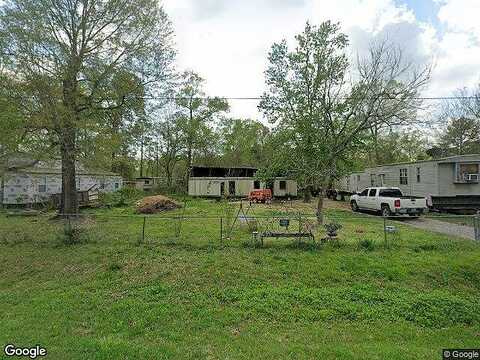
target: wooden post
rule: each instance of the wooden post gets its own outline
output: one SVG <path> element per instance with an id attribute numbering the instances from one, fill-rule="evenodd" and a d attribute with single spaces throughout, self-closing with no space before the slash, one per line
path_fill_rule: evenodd
<path id="1" fill-rule="evenodd" d="M 146 221 L 146 217 L 145 215 L 143 221 L 142 236 L 142 243 L 144 242 L 145 238 L 145 229 Z"/>
<path id="2" fill-rule="evenodd" d="M 223 243 L 223 217 L 220 217 L 220 242 Z"/>
<path id="3" fill-rule="evenodd" d="M 384 238 L 385 246 L 387 246 L 387 238 L 386 223 L 386 216 L 382 217 L 384 218 Z"/>
<path id="4" fill-rule="evenodd" d="M 476 241 L 480 241 L 480 211 L 477 211 L 476 215 L 474 217 L 474 229 L 475 239 Z"/>

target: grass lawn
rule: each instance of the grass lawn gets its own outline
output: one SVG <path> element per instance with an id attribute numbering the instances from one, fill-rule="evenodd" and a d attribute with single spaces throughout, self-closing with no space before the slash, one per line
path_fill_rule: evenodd
<path id="1" fill-rule="evenodd" d="M 62 224 L 47 217 L 8 217 L 0 212 L 0 344 L 12 343 L 25 346 L 43 345 L 52 359 L 397 359 L 440 359 L 442 348 L 476 348 L 480 342 L 480 246 L 472 241 L 455 239 L 399 225 L 399 236 L 386 247 L 383 241 L 383 220 L 378 218 L 355 215 L 339 209 L 327 210 L 327 220 L 334 219 L 344 226 L 339 232 L 339 243 L 322 245 L 298 244 L 288 239 L 268 240 L 263 249 L 251 246 L 249 230 L 243 225 L 235 226 L 231 238 L 220 242 L 219 220 L 212 216 L 225 216 L 224 235 L 230 214 L 239 206 L 205 200 L 190 200 L 186 209 L 148 217 L 145 241 L 139 245 L 143 219 L 124 216 L 134 213 L 131 207 L 90 211 L 97 216 L 80 221 L 79 245 L 65 245 L 62 241 Z M 287 205 L 257 206 L 250 214 L 259 215 L 312 211 L 310 207 L 299 205 L 291 210 Z M 182 223 L 178 232 L 178 221 L 161 218 L 172 214 L 199 217 Z M 265 221 L 259 227 L 276 226 Z M 324 236 L 319 229 L 316 233 L 317 240 Z"/>

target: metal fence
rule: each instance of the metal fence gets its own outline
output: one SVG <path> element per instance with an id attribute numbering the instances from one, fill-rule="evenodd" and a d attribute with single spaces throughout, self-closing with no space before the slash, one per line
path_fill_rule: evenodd
<path id="1" fill-rule="evenodd" d="M 390 218 L 364 214 L 345 212 L 327 212 L 324 216 L 324 225 L 318 225 L 316 217 L 309 214 L 282 211 L 271 214 L 256 214 L 241 207 L 234 207 L 227 212 L 217 215 L 178 215 L 174 216 L 158 215 L 121 215 L 97 214 L 67 215 L 55 218 L 51 216 L 21 217 L 12 217 L 0 223 L 0 243 L 37 242 L 49 243 L 61 241 L 65 243 L 99 242 L 108 243 L 128 243 L 138 245 L 150 245 L 161 244 L 200 247 L 218 247 L 251 245 L 260 246 L 279 242 L 299 244 L 303 243 L 320 245 L 328 244 L 368 242 L 382 243 L 387 246 L 411 240 L 414 231 L 425 231 L 433 241 L 437 235 L 433 226 L 439 226 L 449 230 L 442 238 L 466 237 L 480 241 L 480 215 L 427 215 L 418 220 L 394 217 Z M 455 235 L 456 229 L 465 233 Z"/>

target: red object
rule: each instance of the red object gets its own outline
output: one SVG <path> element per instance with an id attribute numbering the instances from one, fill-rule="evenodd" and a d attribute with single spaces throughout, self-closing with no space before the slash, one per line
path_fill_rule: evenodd
<path id="1" fill-rule="evenodd" d="M 398 199 L 396 200 L 395 200 L 394 204 L 395 208 L 400 208 L 401 204 L 400 205 L 400 200 Z"/>
<path id="2" fill-rule="evenodd" d="M 266 202 L 271 200 L 272 198 L 272 193 L 271 189 L 264 189 L 262 190 L 255 190 L 251 191 L 248 197 L 249 202 L 250 201 L 257 202 Z"/>

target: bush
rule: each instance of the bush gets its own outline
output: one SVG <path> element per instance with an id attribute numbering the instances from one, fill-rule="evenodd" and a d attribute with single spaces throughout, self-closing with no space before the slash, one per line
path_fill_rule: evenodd
<path id="1" fill-rule="evenodd" d="M 122 189 L 112 193 L 99 193 L 99 200 L 101 207 L 121 207 L 129 205 L 143 196 L 144 196 L 144 192 L 135 188 L 127 187 L 122 188 Z"/>
<path id="2" fill-rule="evenodd" d="M 333 237 L 337 236 L 337 231 L 341 229 L 343 226 L 340 224 L 335 222 L 331 222 L 324 225 L 325 228 L 329 237 Z"/>
<path id="3" fill-rule="evenodd" d="M 368 239 L 364 239 L 359 241 L 358 246 L 360 250 L 373 251 L 375 248 L 375 242 L 372 240 Z"/>
<path id="4" fill-rule="evenodd" d="M 85 235 L 83 229 L 73 226 L 69 223 L 65 225 L 65 226 L 62 239 L 63 244 L 68 245 L 74 245 L 87 242 L 88 238 Z"/>

